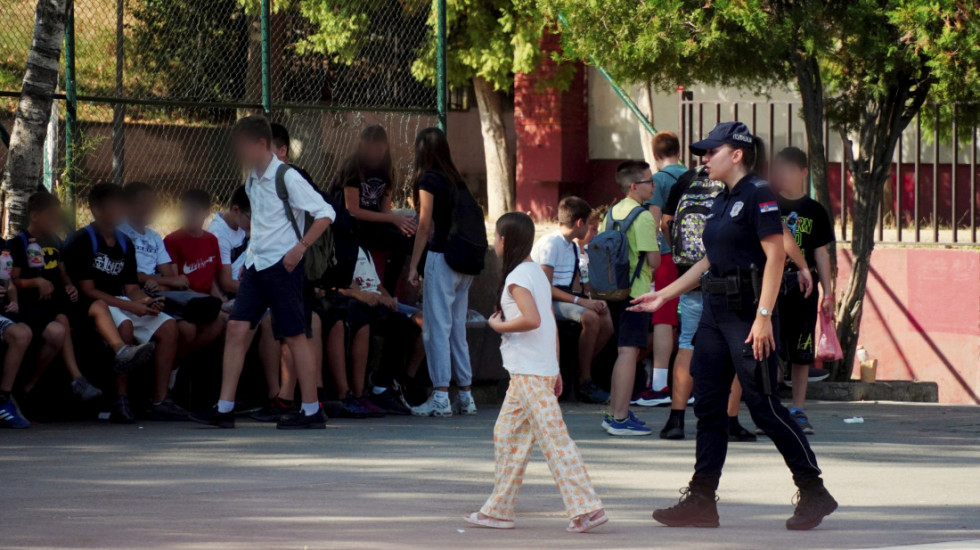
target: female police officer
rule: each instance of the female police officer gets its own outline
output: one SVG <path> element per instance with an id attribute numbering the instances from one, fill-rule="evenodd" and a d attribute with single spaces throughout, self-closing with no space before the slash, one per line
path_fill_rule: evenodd
<path id="1" fill-rule="evenodd" d="M 785 261 L 781 220 L 775 196 L 765 183 L 751 172 L 763 155 L 761 142 L 740 122 L 718 124 L 705 139 L 690 146 L 693 153 L 702 156 L 711 178 L 727 185 L 708 216 L 702 237 L 707 256 L 673 284 L 634 300 L 633 310 L 653 312 L 670 300 L 701 285 L 705 307 L 696 335 L 691 371 L 694 379 L 695 413 L 698 419 L 695 474 L 677 506 L 654 511 L 653 518 L 667 526 L 715 527 L 719 525 L 715 494 L 727 453 L 728 435 L 727 400 L 734 376 L 738 379 L 754 422 L 771 438 L 789 466 L 799 490 L 799 501 L 793 516 L 785 524 L 791 530 L 812 529 L 837 508 L 837 503 L 823 486 L 815 457 L 802 430 L 770 390 L 777 371 L 773 316 Z"/>

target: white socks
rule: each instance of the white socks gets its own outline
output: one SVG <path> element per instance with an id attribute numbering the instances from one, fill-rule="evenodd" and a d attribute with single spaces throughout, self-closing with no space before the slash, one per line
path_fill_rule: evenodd
<path id="1" fill-rule="evenodd" d="M 668 369 L 658 368 L 654 368 L 652 371 L 652 376 L 651 389 L 655 391 L 662 391 L 668 384 Z"/>
<path id="2" fill-rule="evenodd" d="M 449 392 L 447 391 L 434 390 L 432 395 L 433 395 L 434 400 L 438 401 L 442 403 L 449 401 Z"/>
<path id="3" fill-rule="evenodd" d="M 388 389 L 384 387 L 374 386 L 372 390 L 374 395 L 380 395 L 384 393 L 384 392 Z"/>
<path id="4" fill-rule="evenodd" d="M 218 412 L 221 413 L 229 413 L 233 411 L 234 407 L 234 402 L 232 401 L 219 400 L 217 404 Z"/>
<path id="5" fill-rule="evenodd" d="M 466 391 L 460 390 L 459 393 L 459 397 L 460 401 L 472 401 L 472 398 L 471 391 Z"/>
<path id="6" fill-rule="evenodd" d="M 311 416 L 315 414 L 320 410 L 320 406 L 318 402 L 306 403 L 305 402 L 300 405 L 305 416 Z"/>

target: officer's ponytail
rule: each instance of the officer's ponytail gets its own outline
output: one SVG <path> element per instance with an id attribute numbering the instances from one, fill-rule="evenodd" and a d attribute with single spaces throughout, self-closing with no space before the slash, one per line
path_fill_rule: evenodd
<path id="1" fill-rule="evenodd" d="M 753 146 L 742 148 L 743 154 L 743 164 L 748 172 L 758 175 L 764 175 L 766 168 L 766 155 L 764 141 L 759 136 L 753 136 Z"/>

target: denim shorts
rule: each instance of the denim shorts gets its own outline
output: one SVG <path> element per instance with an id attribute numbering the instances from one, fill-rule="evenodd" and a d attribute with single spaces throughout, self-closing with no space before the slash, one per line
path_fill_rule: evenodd
<path id="1" fill-rule="evenodd" d="M 565 302 L 553 301 L 553 309 L 556 319 L 560 321 L 571 321 L 581 323 L 582 317 L 586 310 L 586 307 L 570 302 Z"/>
<path id="2" fill-rule="evenodd" d="M 678 345 L 679 349 L 683 349 L 694 350 L 693 344 L 703 310 L 703 297 L 700 289 L 695 290 L 684 294 L 680 297 L 680 332 Z"/>

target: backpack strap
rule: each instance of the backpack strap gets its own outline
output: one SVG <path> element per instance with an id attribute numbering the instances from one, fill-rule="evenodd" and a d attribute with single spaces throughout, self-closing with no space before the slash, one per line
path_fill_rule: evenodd
<path id="1" fill-rule="evenodd" d="M 26 232 L 21 231 L 17 236 L 22 242 L 24 247 L 25 254 L 26 254 L 28 246 L 29 246 L 29 241 Z"/>
<path id="2" fill-rule="evenodd" d="M 124 255 L 128 253 L 127 236 L 123 233 L 117 229 L 115 233 L 116 233 L 116 238 L 117 242 L 120 246 L 124 254 Z"/>
<path id="3" fill-rule="evenodd" d="M 613 221 L 611 213 L 613 208 L 609 208 L 609 218 L 614 224 L 618 225 L 617 229 L 625 235 L 635 220 L 647 209 L 642 206 L 638 206 L 633 208 L 627 217 L 620 222 Z M 631 278 L 630 281 L 631 286 L 640 276 L 644 264 L 644 260 L 638 251 L 637 265 Z"/>
<path id="4" fill-rule="evenodd" d="M 284 163 L 277 168 L 275 176 L 275 185 L 278 198 L 282 201 L 286 216 L 290 223 L 298 240 L 302 240 L 303 236 L 299 229 L 298 224 L 291 206 L 289 202 L 289 196 L 285 181 L 285 174 L 291 167 Z"/>
<path id="5" fill-rule="evenodd" d="M 96 234 L 93 226 L 90 224 L 85 227 L 85 230 L 90 238 L 91 246 L 93 254 L 98 254 L 98 244 Z"/>
<path id="6" fill-rule="evenodd" d="M 84 228 L 90 239 L 93 254 L 98 254 L 98 244 L 95 229 L 91 223 Z M 116 241 L 120 246 L 124 254 L 128 254 L 127 236 L 118 229 L 115 231 Z M 22 237 L 25 239 L 25 248 L 26 246 L 26 237 Z"/>

